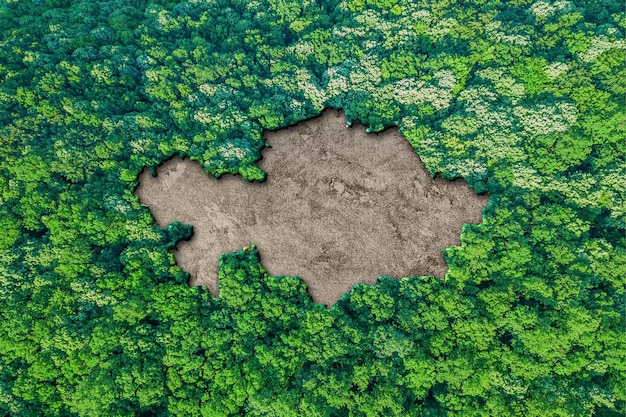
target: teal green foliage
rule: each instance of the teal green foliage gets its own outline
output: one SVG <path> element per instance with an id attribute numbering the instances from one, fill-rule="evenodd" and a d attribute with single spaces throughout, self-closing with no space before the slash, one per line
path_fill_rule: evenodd
<path id="1" fill-rule="evenodd" d="M 625 277 L 626 79 L 626 17 L 620 2 L 356 0 L 315 2 L 218 0 L 213 2 L 28 0 L 3 2 L 0 10 L 0 414 L 18 416 L 441 416 L 569 416 L 622 415 L 626 409 Z M 177 154 L 199 161 L 210 175 L 237 173 L 250 181 L 262 181 L 266 175 L 255 164 L 264 145 L 262 134 L 314 116 L 329 107 L 345 110 L 349 126 L 357 121 L 375 132 L 396 124 L 433 175 L 464 179 L 477 191 L 491 195 L 482 224 L 463 227 L 460 245 L 444 250 L 450 269 L 444 281 L 432 277 L 380 278 L 377 285 L 358 285 L 330 309 L 312 302 L 300 278 L 267 275 L 253 246 L 220 258 L 220 296 L 214 299 L 203 287 L 188 288 L 188 275 L 177 266 L 169 250 L 192 234 L 190 226 L 175 223 L 160 229 L 133 193 L 139 173 Z"/>

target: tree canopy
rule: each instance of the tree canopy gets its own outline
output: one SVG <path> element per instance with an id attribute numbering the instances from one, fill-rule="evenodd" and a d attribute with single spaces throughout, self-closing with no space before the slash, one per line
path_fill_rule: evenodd
<path id="1" fill-rule="evenodd" d="M 405 0 L 243 1 L 179 2 L 171 0 L 19 0 L 0 3 L 0 414 L 16 416 L 441 416 L 611 416 L 626 413 L 626 333 L 625 328 L 626 220 L 626 16 L 621 1 L 476 0 L 454 1 Z M 252 182 L 266 176 L 255 164 L 264 145 L 262 131 L 282 128 L 319 114 L 325 108 L 344 109 L 349 123 L 360 122 L 373 132 L 397 125 L 433 175 L 465 179 L 477 192 L 491 195 L 482 224 L 463 227 L 461 245 L 444 250 L 450 269 L 444 281 L 432 277 L 380 278 L 377 286 L 358 285 L 330 309 L 312 302 L 298 277 L 268 276 L 253 246 L 221 256 L 219 298 L 213 298 L 205 288 L 191 287 L 169 250 L 192 233 L 190 227 L 176 223 L 160 229 L 133 193 L 138 173 L 177 154 L 199 161 L 211 176 L 233 172 Z M 222 152 L 225 142 L 238 144 L 236 156 Z"/>

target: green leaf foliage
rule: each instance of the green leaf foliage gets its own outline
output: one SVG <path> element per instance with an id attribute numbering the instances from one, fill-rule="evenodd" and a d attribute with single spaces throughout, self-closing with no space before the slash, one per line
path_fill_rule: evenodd
<path id="1" fill-rule="evenodd" d="M 0 3 L 0 414 L 10 416 L 321 416 L 617 416 L 626 413 L 626 301 L 626 108 L 625 103 L 626 17 L 619 1 L 480 0 L 454 1 L 399 0 L 249 1 L 81 0 L 19 0 Z M 209 175 L 239 174 L 249 181 L 262 181 L 266 174 L 255 165 L 264 146 L 262 130 L 276 130 L 317 115 L 325 108 L 343 109 L 349 125 L 357 121 L 373 132 L 397 125 L 434 177 L 463 178 L 478 192 L 491 195 L 480 225 L 465 225 L 459 245 L 444 250 L 450 268 L 444 280 L 431 277 L 379 278 L 377 285 L 357 285 L 330 309 L 312 302 L 300 278 L 267 275 L 254 245 L 220 257 L 220 297 L 213 298 L 205 288 L 187 286 L 189 275 L 178 267 L 169 249 L 193 234 L 190 226 L 174 223 L 160 229 L 133 193 L 139 173 L 179 154 L 200 162 Z"/>

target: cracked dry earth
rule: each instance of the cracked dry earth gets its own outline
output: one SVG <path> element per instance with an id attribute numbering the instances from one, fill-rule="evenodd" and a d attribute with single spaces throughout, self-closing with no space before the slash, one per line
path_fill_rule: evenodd
<path id="1" fill-rule="evenodd" d="M 215 297 L 218 293 L 218 263 L 220 254 L 241 250 L 253 242 L 258 248 L 262 263 L 269 274 L 298 276 L 305 282 L 314 301 L 331 306 L 357 283 L 374 283 L 380 275 L 397 278 L 422 275 L 432 275 L 443 278 L 447 269 L 441 249 L 460 244 L 460 234 L 463 223 L 481 223 L 481 210 L 488 202 L 488 195 L 478 195 L 462 180 L 448 181 L 438 177 L 433 180 L 409 143 L 393 128 L 378 134 L 366 134 L 363 125 L 348 129 L 342 112 L 327 109 L 320 117 L 274 132 L 265 132 L 265 141 L 273 147 L 262 149 L 263 158 L 256 164 L 269 174 L 264 183 L 250 183 L 237 176 L 226 174 L 219 179 L 207 174 L 197 162 L 174 157 L 157 168 L 157 177 L 153 178 L 146 168 L 140 175 L 136 192 L 142 204 L 147 205 L 161 228 L 174 221 L 193 225 L 194 235 L 190 241 L 180 242 L 174 252 L 178 265 L 191 274 L 189 285 L 205 285 Z"/>

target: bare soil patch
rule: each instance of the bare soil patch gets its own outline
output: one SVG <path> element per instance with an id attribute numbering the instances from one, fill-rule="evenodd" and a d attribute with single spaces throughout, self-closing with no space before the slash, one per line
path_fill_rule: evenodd
<path id="1" fill-rule="evenodd" d="M 141 202 L 149 207 L 159 225 L 163 227 L 174 221 L 194 225 L 194 236 L 190 241 L 179 243 L 175 255 L 178 265 L 191 274 L 190 285 L 205 285 L 213 295 L 218 295 L 218 262 L 220 254 L 237 251 L 254 242 L 258 249 L 264 266 L 271 275 L 299 276 L 306 283 L 314 301 L 331 306 L 357 283 L 373 283 L 382 275 L 398 278 L 421 275 L 444 277 L 447 269 L 441 249 L 460 243 L 460 233 L 463 223 L 481 223 L 481 210 L 488 202 L 488 195 L 478 195 L 462 180 L 449 181 L 439 178 L 432 179 L 409 143 L 393 128 L 378 134 L 366 134 L 363 126 L 347 128 L 342 112 L 327 110 L 319 117 L 276 132 L 266 132 L 265 139 L 272 147 L 263 150 L 258 166 L 269 174 L 264 183 L 248 183 L 239 176 L 225 175 L 218 179 L 206 174 L 197 162 L 174 157 L 157 169 L 158 176 L 153 179 L 146 168 L 141 174 L 136 192 Z"/>

